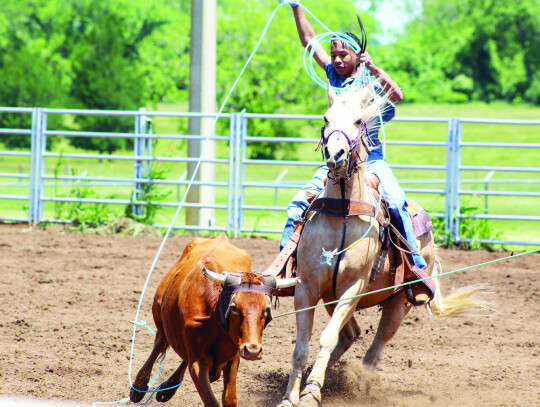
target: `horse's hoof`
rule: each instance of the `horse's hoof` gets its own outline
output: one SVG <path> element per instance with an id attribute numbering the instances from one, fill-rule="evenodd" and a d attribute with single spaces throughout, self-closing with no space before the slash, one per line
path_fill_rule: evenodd
<path id="1" fill-rule="evenodd" d="M 285 399 L 281 401 L 276 407 L 295 407 L 295 406 L 289 399 Z"/>
<path id="2" fill-rule="evenodd" d="M 132 387 L 130 391 L 130 398 L 131 402 L 136 403 L 140 402 L 144 397 L 146 393 L 144 392 L 148 389 L 146 388 L 145 388 L 138 390 Z"/>
<path id="3" fill-rule="evenodd" d="M 301 394 L 299 403 L 297 407 L 320 407 L 322 404 L 322 399 L 320 390 L 320 386 L 316 383 L 309 383 L 304 389 Z"/>
<path id="4" fill-rule="evenodd" d="M 174 395 L 176 393 L 177 387 L 175 387 L 171 389 L 160 391 L 160 389 L 170 387 L 170 384 L 164 383 L 163 383 L 155 390 L 157 391 L 156 396 L 156 400 L 159 402 L 163 403 L 169 401 Z"/>

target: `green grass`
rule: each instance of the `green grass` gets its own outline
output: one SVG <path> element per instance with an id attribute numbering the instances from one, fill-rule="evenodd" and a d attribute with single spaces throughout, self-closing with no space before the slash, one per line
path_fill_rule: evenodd
<path id="1" fill-rule="evenodd" d="M 399 117 L 455 117 L 513 119 L 539 119 L 540 108 L 528 106 L 497 103 L 492 105 L 480 104 L 456 105 L 400 105 L 397 112 Z M 463 148 L 462 161 L 464 165 L 511 166 L 538 167 L 538 151 L 533 149 L 487 148 L 470 148 Z M 540 143 L 539 126 L 521 126 L 478 124 L 463 124 L 463 141 L 476 141 Z M 116 160 L 99 162 L 95 160 L 63 158 L 59 166 L 57 158 L 48 158 L 46 162 L 46 172 L 51 175 L 57 165 L 60 174 L 81 174 L 86 170 L 90 176 L 109 176 L 130 178 L 133 174 L 133 162 Z M 445 123 L 412 123 L 393 121 L 386 127 L 385 134 L 386 140 L 446 141 L 447 131 Z M 446 165 L 446 150 L 442 147 L 387 146 L 386 153 L 389 164 Z M 305 183 L 314 174 L 315 167 L 248 165 L 246 169 L 246 181 L 273 181 L 287 168 L 285 182 Z M 524 198 L 489 196 L 488 201 L 489 214 L 530 215 L 540 216 L 539 197 Z M 497 181 L 508 180 L 508 183 L 493 183 L 489 185 L 489 191 L 527 191 L 540 192 L 540 181 L 537 173 L 511 173 L 497 172 L 491 179 Z M 280 189 L 276 192 L 273 188 L 245 188 L 245 204 L 273 206 L 277 195 L 277 205 L 285 207 L 297 189 Z M 495 228 L 503 231 L 503 238 L 540 241 L 538 222 L 492 221 Z M 245 211 L 244 225 L 248 227 L 281 229 L 286 219 L 285 213 L 262 210 Z M 393 171 L 405 188 L 416 188 L 421 186 L 405 183 L 417 179 L 440 181 L 445 179 L 445 171 L 426 171 L 397 169 Z M 182 157 L 187 155 L 187 145 L 186 141 L 162 140 L 153 143 L 153 156 Z M 187 128 L 187 118 L 154 117 L 154 134 L 178 134 Z M 431 212 L 443 212 L 445 201 L 444 194 L 407 194 Z M 29 171 L 29 159 L 1 156 L 0 161 L 0 173 L 17 173 L 21 167 L 24 174 Z M 315 144 L 297 144 L 297 151 L 284 159 L 322 162 L 320 152 L 313 152 Z M 131 198 L 131 186 L 105 187 L 97 186 L 87 186 L 101 197 Z M 28 203 L 23 201 L 1 200 L 0 205 L 3 216 L 26 216 Z M 318 137 L 321 124 L 319 121 L 306 122 L 298 121 L 298 134 L 304 137 Z M 166 179 L 178 179 L 187 168 L 183 163 L 161 163 L 167 172 Z M 477 207 L 480 214 L 484 212 L 485 197 L 477 195 L 463 196 L 463 205 Z M 168 201 L 175 202 L 183 198 L 185 187 L 163 186 L 161 190 L 170 192 Z M 187 111 L 186 104 L 150 106 L 149 111 Z M 156 222 L 162 224 L 170 224 L 175 208 L 167 208 L 159 211 Z M 0 194 L 28 194 L 28 187 L 0 186 Z M 216 167 L 216 181 L 226 182 L 228 178 L 228 165 L 219 163 Z M 216 158 L 228 158 L 229 152 L 228 142 L 218 141 L 216 145 Z M 487 176 L 487 171 L 466 171 L 461 178 L 465 180 L 482 180 Z M 83 152 L 70 146 L 66 139 L 60 139 L 54 150 L 73 153 Z M 226 187 L 216 187 L 216 204 L 226 204 L 228 191 Z M 226 223 L 227 210 L 216 210 L 216 225 L 224 227 Z M 68 196 L 73 188 L 72 184 L 65 187 L 56 187 L 56 194 Z M 484 190 L 484 183 L 474 184 L 464 184 L 464 188 L 472 190 Z M 54 211 L 54 203 L 45 203 L 46 216 L 50 217 Z M 444 189 L 444 184 L 425 184 L 425 188 Z M 124 206 L 114 206 L 110 209 L 115 213 L 123 213 Z M 49 197 L 55 193 L 54 187 L 46 187 L 45 194 Z M 183 209 L 176 223 L 180 225 L 184 222 L 185 214 Z M 18 181 L 18 179 L 0 179 L 3 184 Z M 517 183 L 523 180 L 535 178 L 536 183 Z M 123 151 L 116 154 L 133 155 L 132 151 Z M 228 120 L 224 120 L 224 128 L 228 129 Z"/>

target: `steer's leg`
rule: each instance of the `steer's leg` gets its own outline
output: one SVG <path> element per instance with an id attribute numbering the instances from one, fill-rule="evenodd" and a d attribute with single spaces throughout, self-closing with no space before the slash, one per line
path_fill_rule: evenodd
<path id="1" fill-rule="evenodd" d="M 223 370 L 224 389 L 222 398 L 222 402 L 224 407 L 237 407 L 237 399 L 236 382 L 237 376 L 240 360 L 240 356 L 236 356 L 228 362 L 227 362 Z"/>
<path id="2" fill-rule="evenodd" d="M 407 301 L 405 293 L 403 292 L 391 300 L 385 303 L 382 308 L 382 314 L 374 341 L 366 353 L 363 362 L 366 369 L 371 370 L 375 370 L 382 356 L 385 345 L 391 340 L 399 328 L 403 320 L 411 308 L 411 306 Z"/>
<path id="3" fill-rule="evenodd" d="M 143 399 L 148 389 L 148 384 L 153 366 L 158 356 L 165 352 L 169 345 L 164 334 L 158 329 L 154 342 L 153 348 L 149 357 L 139 371 L 132 385 L 130 392 L 130 401 L 137 403 Z"/>
<path id="4" fill-rule="evenodd" d="M 190 373 L 194 383 L 201 398 L 205 407 L 220 407 L 218 402 L 213 393 L 210 382 L 209 377 L 209 367 L 212 362 L 211 360 L 198 359 L 190 363 L 189 368 Z"/>
<path id="5" fill-rule="evenodd" d="M 332 316 L 327 326 L 321 334 L 320 341 L 320 350 L 310 375 L 307 380 L 307 384 L 302 394 L 299 406 L 316 406 L 321 404 L 321 399 L 320 390 L 324 384 L 325 373 L 330 357 L 338 345 L 342 328 L 348 323 L 356 308 L 359 298 L 341 300 L 336 306 Z M 342 294 L 340 298 L 350 298 L 360 292 L 364 285 L 364 280 L 359 280 Z"/>
<path id="6" fill-rule="evenodd" d="M 156 400 L 159 402 L 165 402 L 169 400 L 173 397 L 177 390 L 179 385 L 183 380 L 186 369 L 188 364 L 184 361 L 182 361 L 178 369 L 170 376 L 168 380 L 160 385 L 157 390 L 159 390 L 156 396 Z M 160 390 L 161 389 L 168 389 L 166 390 Z"/>
<path id="7" fill-rule="evenodd" d="M 296 324 L 297 330 L 296 343 L 292 359 L 292 369 L 289 377 L 288 386 L 283 401 L 277 406 L 282 407 L 296 406 L 299 400 L 299 396 L 302 374 L 307 364 L 309 353 L 309 342 L 311 338 L 315 310 L 313 309 L 307 311 L 303 311 L 296 314 Z M 313 296 L 304 282 L 295 288 L 295 309 L 298 310 L 314 306 L 318 302 L 319 298 Z"/>

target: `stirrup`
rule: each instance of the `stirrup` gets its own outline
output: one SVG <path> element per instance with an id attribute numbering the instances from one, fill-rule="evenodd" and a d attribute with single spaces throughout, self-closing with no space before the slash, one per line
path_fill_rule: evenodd
<path id="1" fill-rule="evenodd" d="M 407 285 L 405 289 L 407 299 L 412 305 L 417 306 L 426 305 L 434 298 L 436 290 L 436 284 L 431 278 L 417 283 Z M 412 282 L 421 279 L 429 277 L 425 272 L 416 266 L 412 266 L 411 271 L 415 277 L 411 277 L 405 281 Z"/>

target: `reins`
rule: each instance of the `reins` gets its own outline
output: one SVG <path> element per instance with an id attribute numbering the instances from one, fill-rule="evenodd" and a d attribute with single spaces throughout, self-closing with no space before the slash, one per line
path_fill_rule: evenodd
<path id="1" fill-rule="evenodd" d="M 351 178 L 352 174 L 358 172 L 359 168 L 359 161 L 362 163 L 367 161 L 367 159 L 361 160 L 359 155 L 355 149 L 360 141 L 369 156 L 372 148 L 367 144 L 373 144 L 369 134 L 366 121 L 362 119 L 360 128 L 357 137 L 353 140 L 341 129 L 332 130 L 326 137 L 324 133 L 325 126 L 321 130 L 321 137 L 315 149 L 316 152 L 320 146 L 325 147 L 333 134 L 340 133 L 345 137 L 349 145 L 348 158 L 348 165 L 345 177 L 334 174 L 332 178 L 329 172 L 328 177 L 334 181 L 340 183 L 343 216 L 344 218 L 344 229 L 339 252 L 337 248 L 332 251 L 326 251 L 323 247 L 321 256 L 324 260 L 320 263 L 330 265 L 333 257 L 338 256 L 333 275 L 332 285 L 334 297 L 336 294 L 337 275 L 339 264 L 342 258 L 342 254 L 353 247 L 366 237 L 375 223 L 372 222 L 367 230 L 362 237 L 344 249 L 344 245 L 346 232 L 346 221 L 347 217 L 346 213 L 345 194 L 345 182 Z M 382 194 L 381 192 L 376 208 L 375 219 L 380 210 L 382 202 Z M 353 160 L 352 157 L 353 152 L 356 152 L 357 158 Z"/>
<path id="2" fill-rule="evenodd" d="M 346 237 L 347 221 L 347 207 L 345 197 L 345 179 L 340 177 L 339 181 L 340 183 L 341 199 L 343 215 L 343 229 L 342 238 L 340 246 L 340 251 L 334 268 L 332 282 L 332 287 L 334 298 L 337 298 L 336 294 L 337 278 L 339 266 L 344 252 L 343 250 L 345 242 Z"/>

